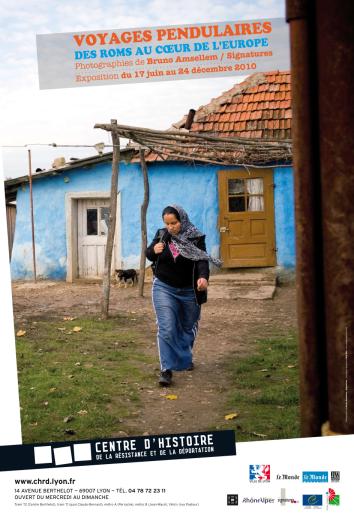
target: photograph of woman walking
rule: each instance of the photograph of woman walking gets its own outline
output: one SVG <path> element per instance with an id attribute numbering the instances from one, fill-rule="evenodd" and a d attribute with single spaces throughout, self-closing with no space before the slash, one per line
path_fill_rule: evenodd
<path id="1" fill-rule="evenodd" d="M 153 240 L 146 251 L 147 258 L 153 262 L 152 268 L 154 275 L 152 290 L 152 299 L 158 325 L 157 342 L 160 361 L 160 371 L 159 385 L 168 387 L 172 382 L 172 371 L 193 370 L 193 347 L 201 314 L 201 305 L 207 301 L 207 291 L 209 275 L 209 261 L 220 267 L 221 261 L 210 256 L 206 253 L 205 235 L 191 223 L 185 210 L 177 205 L 166 206 L 162 213 L 162 217 L 165 227 L 157 231 Z"/>

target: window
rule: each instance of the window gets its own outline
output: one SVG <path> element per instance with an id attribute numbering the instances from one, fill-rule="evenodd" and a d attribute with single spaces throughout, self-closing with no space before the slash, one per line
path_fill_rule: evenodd
<path id="1" fill-rule="evenodd" d="M 107 236 L 108 231 L 109 215 L 109 207 L 100 207 L 98 208 L 93 208 L 87 209 L 87 235 L 91 236 L 94 235 Z M 98 214 L 100 218 L 98 222 Z"/>
<path id="2" fill-rule="evenodd" d="M 96 208 L 94 209 L 87 209 L 87 235 L 97 235 L 97 210 Z"/>
<path id="3" fill-rule="evenodd" d="M 100 235 L 102 236 L 104 235 L 105 237 L 108 233 L 109 215 L 109 208 L 107 207 L 101 207 L 100 210 Z"/>
<path id="4" fill-rule="evenodd" d="M 228 208 L 229 212 L 259 211 L 264 211 L 263 178 L 255 178 L 253 179 L 228 179 Z"/>

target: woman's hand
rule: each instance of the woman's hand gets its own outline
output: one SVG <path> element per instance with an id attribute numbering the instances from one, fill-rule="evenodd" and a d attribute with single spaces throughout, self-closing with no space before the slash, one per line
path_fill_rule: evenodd
<path id="1" fill-rule="evenodd" d="M 157 242 L 159 243 L 155 244 L 154 249 L 153 247 L 155 254 L 161 254 L 163 250 L 165 245 L 164 242 Z"/>
<path id="2" fill-rule="evenodd" d="M 207 289 L 208 285 L 208 281 L 204 278 L 199 278 L 197 281 L 197 290 L 200 291 L 205 291 Z"/>

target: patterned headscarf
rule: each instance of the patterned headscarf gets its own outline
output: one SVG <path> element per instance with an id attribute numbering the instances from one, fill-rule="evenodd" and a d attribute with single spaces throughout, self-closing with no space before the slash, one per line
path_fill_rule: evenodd
<path id="1" fill-rule="evenodd" d="M 218 267 L 221 267 L 222 261 L 216 258 L 212 257 L 206 252 L 198 248 L 190 239 L 196 238 L 204 236 L 202 232 L 190 222 L 188 215 L 184 209 L 176 204 L 172 204 L 171 207 L 177 211 L 179 215 L 181 224 L 181 229 L 178 235 L 171 235 L 171 240 L 183 256 L 194 261 L 203 260 L 208 260 Z"/>

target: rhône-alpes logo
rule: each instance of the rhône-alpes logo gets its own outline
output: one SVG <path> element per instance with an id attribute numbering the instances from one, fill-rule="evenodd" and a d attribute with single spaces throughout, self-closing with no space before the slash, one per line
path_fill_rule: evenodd
<path id="1" fill-rule="evenodd" d="M 327 501 L 328 505 L 339 506 L 340 504 L 340 495 L 336 494 L 334 490 L 335 489 L 329 488 L 327 494 L 326 492 L 327 497 Z"/>
<path id="2" fill-rule="evenodd" d="M 258 482 L 270 482 L 270 465 L 266 465 L 262 464 L 264 465 L 250 465 L 249 468 L 249 481 L 253 483 Z"/>

